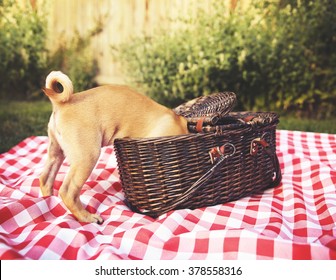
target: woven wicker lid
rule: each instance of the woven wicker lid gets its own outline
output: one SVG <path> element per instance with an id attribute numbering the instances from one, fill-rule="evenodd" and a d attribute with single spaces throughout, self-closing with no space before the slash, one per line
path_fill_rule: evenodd
<path id="1" fill-rule="evenodd" d="M 174 112 L 187 118 L 188 123 L 197 123 L 201 117 L 204 124 L 216 124 L 218 120 L 230 112 L 236 103 L 236 97 L 235 93 L 231 92 L 219 92 L 221 93 L 216 93 L 206 96 L 202 96 L 189 101 L 180 105 L 173 110 Z"/>

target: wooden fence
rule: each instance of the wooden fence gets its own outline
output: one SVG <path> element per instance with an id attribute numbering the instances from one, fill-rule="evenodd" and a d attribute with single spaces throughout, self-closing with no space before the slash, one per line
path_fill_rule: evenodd
<path id="1" fill-rule="evenodd" d="M 123 83 L 124 79 L 117 60 L 112 58 L 111 49 L 111 45 L 116 45 L 123 42 L 127 42 L 131 37 L 143 34 L 152 35 L 156 27 L 166 27 L 173 31 L 179 28 L 176 19 L 180 17 L 193 17 L 199 7 L 210 12 L 215 0 L 69 0 L 50 0 L 48 4 L 49 14 L 49 44 L 50 48 L 56 48 L 61 40 L 70 39 L 76 31 L 83 35 L 96 27 L 98 22 L 102 23 L 102 32 L 95 36 L 92 40 L 92 48 L 94 57 L 98 62 L 100 72 L 97 81 L 102 84 L 105 83 Z M 227 2 L 228 10 L 234 9 L 238 2 L 245 3 L 250 0 L 221 0 Z M 32 5 L 36 5 L 36 0 L 31 0 Z"/>

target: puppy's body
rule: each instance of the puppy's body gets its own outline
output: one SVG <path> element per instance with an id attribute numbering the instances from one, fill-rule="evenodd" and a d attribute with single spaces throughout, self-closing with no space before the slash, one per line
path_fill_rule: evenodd
<path id="1" fill-rule="evenodd" d="M 178 116 L 171 110 L 136 92 L 125 86 L 119 86 L 102 86 L 79 93 L 73 95 L 69 101 L 62 104 L 55 104 L 49 124 L 54 131 L 57 131 L 64 136 L 68 134 L 71 138 L 75 137 L 80 138 L 81 143 L 89 134 L 94 136 L 96 140 L 100 142 L 101 146 L 112 145 L 115 138 L 136 137 L 152 137 L 183 134 L 187 132 L 183 117 Z"/>
<path id="2" fill-rule="evenodd" d="M 50 118 L 48 129 L 49 140 L 48 159 L 44 170 L 40 178 L 41 191 L 45 197 L 53 194 L 53 185 L 57 172 L 66 156 L 70 164 L 70 169 L 59 191 L 64 203 L 79 221 L 102 223 L 103 219 L 98 215 L 92 214 L 85 210 L 80 201 L 80 190 L 92 171 L 99 157 L 101 147 L 113 144 L 115 138 L 133 137 L 155 137 L 184 134 L 188 133 L 186 120 L 182 117 L 177 115 L 171 110 L 157 103 L 145 96 L 125 86 L 103 86 L 78 93 L 73 95 L 72 84 L 68 77 L 60 72 L 51 72 L 47 78 L 45 92 L 53 104 L 53 112 Z M 63 85 L 63 91 L 59 93 L 57 82 Z"/>

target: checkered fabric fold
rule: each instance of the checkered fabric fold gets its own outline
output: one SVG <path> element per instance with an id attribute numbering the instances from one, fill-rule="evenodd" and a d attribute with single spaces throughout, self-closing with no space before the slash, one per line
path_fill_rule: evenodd
<path id="1" fill-rule="evenodd" d="M 279 130 L 277 134 L 277 151 L 283 175 L 282 183 L 279 187 L 265 191 L 262 195 L 247 197 L 231 203 L 193 210 L 186 209 L 169 212 L 155 219 L 132 212 L 125 204 L 118 173 L 116 160 L 113 147 L 103 147 L 98 163 L 82 189 L 81 201 L 90 212 L 98 212 L 106 220 L 102 225 L 79 223 L 66 208 L 57 194 L 69 166 L 67 162 L 63 164 L 56 178 L 54 196 L 48 197 L 41 197 L 38 178 L 42 170 L 46 157 L 47 137 L 30 137 L 0 156 L 0 259 L 336 259 L 336 135 L 288 131 Z"/>

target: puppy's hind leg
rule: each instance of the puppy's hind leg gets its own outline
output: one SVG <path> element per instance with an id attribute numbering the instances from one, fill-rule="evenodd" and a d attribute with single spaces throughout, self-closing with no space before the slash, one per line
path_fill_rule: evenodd
<path id="1" fill-rule="evenodd" d="M 103 223 L 103 219 L 98 215 L 90 213 L 86 210 L 84 208 L 80 200 L 80 192 L 84 184 L 88 178 L 92 171 L 99 157 L 100 151 L 100 145 L 99 148 L 90 152 L 88 149 L 83 149 L 82 153 L 75 155 L 68 155 L 70 163 L 70 169 L 60 189 L 60 195 L 63 201 L 66 206 L 80 222 L 92 222 L 100 224 Z"/>
<path id="2" fill-rule="evenodd" d="M 49 130 L 49 135 L 48 156 L 47 161 L 43 171 L 39 178 L 40 184 L 40 188 L 43 196 L 51 196 L 53 193 L 53 185 L 58 171 L 60 167 L 64 160 L 64 154 L 59 144 L 51 131 Z"/>

